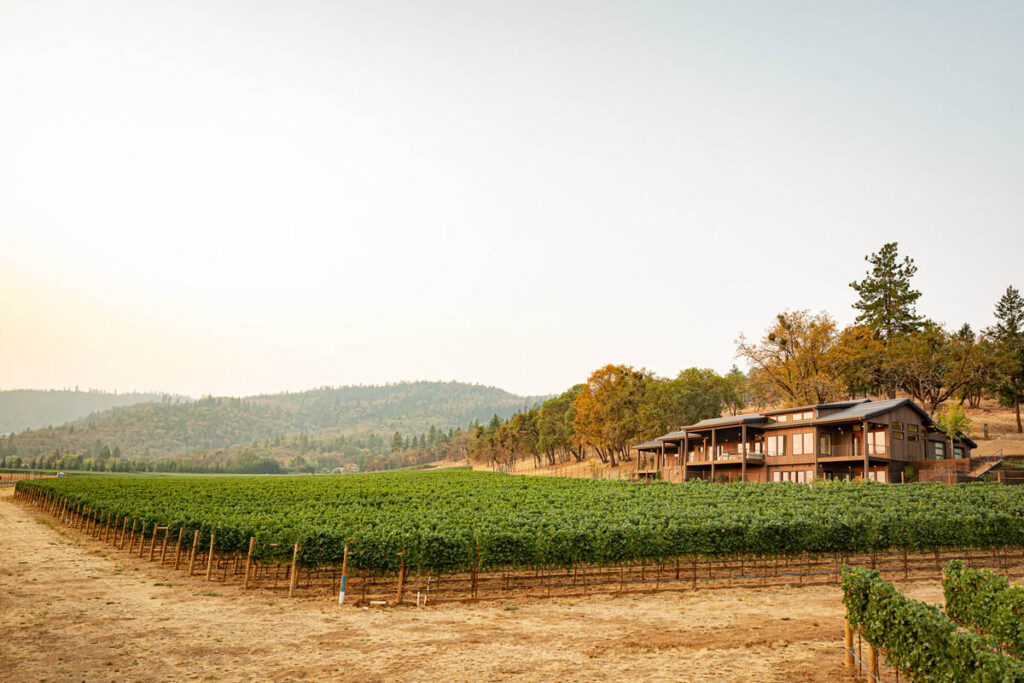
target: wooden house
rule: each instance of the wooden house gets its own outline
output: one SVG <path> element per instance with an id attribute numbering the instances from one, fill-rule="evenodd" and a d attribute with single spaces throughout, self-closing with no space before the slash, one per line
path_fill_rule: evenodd
<path id="1" fill-rule="evenodd" d="M 906 465 L 926 460 L 967 458 L 977 445 L 965 435 L 958 434 L 951 444 L 927 413 L 909 399 L 875 401 L 859 399 L 703 420 L 636 447 L 640 454 L 656 457 L 658 465 L 682 467 L 682 479 L 731 480 L 762 482 L 808 482 L 817 479 L 864 479 L 883 482 L 899 481 Z"/>

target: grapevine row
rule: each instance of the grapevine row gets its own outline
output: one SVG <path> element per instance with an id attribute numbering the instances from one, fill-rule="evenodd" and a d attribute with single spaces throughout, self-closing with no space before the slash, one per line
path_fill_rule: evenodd
<path id="1" fill-rule="evenodd" d="M 691 554 L 710 556 L 858 553 L 898 549 L 912 551 L 965 548 L 989 549 L 1024 546 L 1024 488 L 982 484 L 956 487 L 934 484 L 897 486 L 838 483 L 715 486 L 702 483 L 644 485 L 634 482 L 522 477 L 467 471 L 353 475 L 340 477 L 180 476 L 117 476 L 71 477 L 18 483 L 19 490 L 35 490 L 59 497 L 66 505 L 102 511 L 116 520 L 128 516 L 146 528 L 156 524 L 199 531 L 200 540 L 215 532 L 219 551 L 246 551 L 250 537 L 258 537 L 256 560 L 287 559 L 288 548 L 298 542 L 304 566 L 340 563 L 345 544 L 351 542 L 350 565 L 355 569 L 394 573 L 403 557 L 409 569 L 442 573 L 492 568 L 610 564 Z"/>

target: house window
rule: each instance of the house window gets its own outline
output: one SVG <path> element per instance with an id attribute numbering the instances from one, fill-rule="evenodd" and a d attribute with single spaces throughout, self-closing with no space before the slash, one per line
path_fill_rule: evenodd
<path id="1" fill-rule="evenodd" d="M 964 449 L 961 447 L 954 447 L 954 457 L 957 458 L 963 458 L 964 456 Z"/>
<path id="2" fill-rule="evenodd" d="M 811 433 L 793 434 L 793 455 L 808 455 L 813 454 L 813 434 Z"/>
<path id="3" fill-rule="evenodd" d="M 904 428 L 904 423 L 900 421 L 894 421 L 892 424 L 892 429 L 895 431 L 902 431 Z"/>
<path id="4" fill-rule="evenodd" d="M 777 470 L 773 472 L 772 479 L 773 482 L 781 482 L 782 480 L 782 472 Z"/>
<path id="5" fill-rule="evenodd" d="M 831 450 L 831 434 L 824 433 L 819 435 L 819 453 L 823 455 L 830 455 L 832 451 Z"/>
<path id="6" fill-rule="evenodd" d="M 935 442 L 934 447 L 935 455 L 936 459 L 943 459 L 945 456 L 945 443 L 941 442 Z"/>
<path id="7" fill-rule="evenodd" d="M 785 422 L 787 421 L 789 416 L 787 415 L 780 415 L 776 417 L 776 421 L 779 422 Z"/>
<path id="8" fill-rule="evenodd" d="M 785 435 L 773 435 L 767 437 L 766 440 L 767 455 L 785 455 L 786 451 L 786 439 Z"/>
<path id="9" fill-rule="evenodd" d="M 885 443 L 885 431 L 876 431 L 868 433 L 869 454 L 883 454 L 886 452 Z"/>
<path id="10" fill-rule="evenodd" d="M 892 435 L 893 439 L 898 440 L 904 440 L 904 433 L 901 431 L 893 431 Z"/>

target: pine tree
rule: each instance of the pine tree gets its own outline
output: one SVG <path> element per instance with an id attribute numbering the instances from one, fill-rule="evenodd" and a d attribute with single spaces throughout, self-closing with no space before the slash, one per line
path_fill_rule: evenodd
<path id="1" fill-rule="evenodd" d="M 1024 337 L 1024 300 L 1017 289 L 1012 286 L 1008 286 L 1007 290 L 997 303 L 995 311 L 996 325 L 989 329 L 989 333 L 995 340 L 1001 343 L 1020 343 Z"/>
<path id="2" fill-rule="evenodd" d="M 861 297 L 853 306 L 860 311 L 856 323 L 872 328 L 882 338 L 887 340 L 896 335 L 914 331 L 919 328 L 922 318 L 916 314 L 916 302 L 922 294 L 911 287 L 911 279 L 917 270 L 913 259 L 906 257 L 899 261 L 898 242 L 884 244 L 879 252 L 865 257 L 864 259 L 873 266 L 862 281 L 849 284 Z"/>
<path id="3" fill-rule="evenodd" d="M 1002 405 L 1014 408 L 1018 433 L 1024 433 L 1021 415 L 1021 404 L 1024 400 L 1024 300 L 1016 288 L 1010 285 L 997 303 L 995 311 L 996 324 L 984 331 L 995 345 L 1003 361 L 1003 366 L 993 387 Z"/>
<path id="4" fill-rule="evenodd" d="M 394 434 L 392 439 L 390 451 L 392 454 L 397 453 L 402 451 L 404 446 L 403 439 L 400 433 L 397 430 Z"/>

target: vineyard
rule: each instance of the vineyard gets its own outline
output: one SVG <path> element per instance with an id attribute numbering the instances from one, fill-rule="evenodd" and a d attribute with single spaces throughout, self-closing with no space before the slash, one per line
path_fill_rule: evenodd
<path id="1" fill-rule="evenodd" d="M 93 476 L 18 482 L 17 497 L 42 506 L 65 522 L 124 547 L 127 535 L 134 550 L 136 533 L 152 558 L 156 544 L 208 566 L 207 575 L 227 577 L 245 565 L 245 582 L 292 581 L 292 573 L 305 570 L 305 586 L 335 590 L 347 547 L 347 567 L 369 595 L 397 578 L 399 597 L 404 583 L 438 591 L 441 576 L 451 597 L 517 589 L 544 593 L 569 584 L 582 590 L 624 590 L 627 583 L 647 588 L 727 580 L 838 580 L 840 561 L 858 562 L 892 572 L 935 571 L 938 561 L 960 557 L 973 563 L 1003 564 L 1024 547 L 1024 490 L 986 483 L 969 486 L 820 484 L 675 484 L 523 477 L 468 471 L 451 471 L 311 477 Z"/>
<path id="2" fill-rule="evenodd" d="M 865 666 L 873 679 L 883 680 L 878 658 L 882 655 L 898 681 L 900 675 L 917 680 L 1024 681 L 1024 662 L 1020 659 L 1024 642 L 1024 589 L 1010 586 L 1006 578 L 988 571 L 980 571 L 967 567 L 962 561 L 951 561 L 945 566 L 943 580 L 945 609 L 909 599 L 875 571 L 843 567 L 842 583 L 847 617 L 846 641 L 847 667 L 853 669 L 855 660 Z M 853 636 L 855 632 L 869 643 L 868 655 L 864 657 L 862 648 L 854 649 Z"/>

